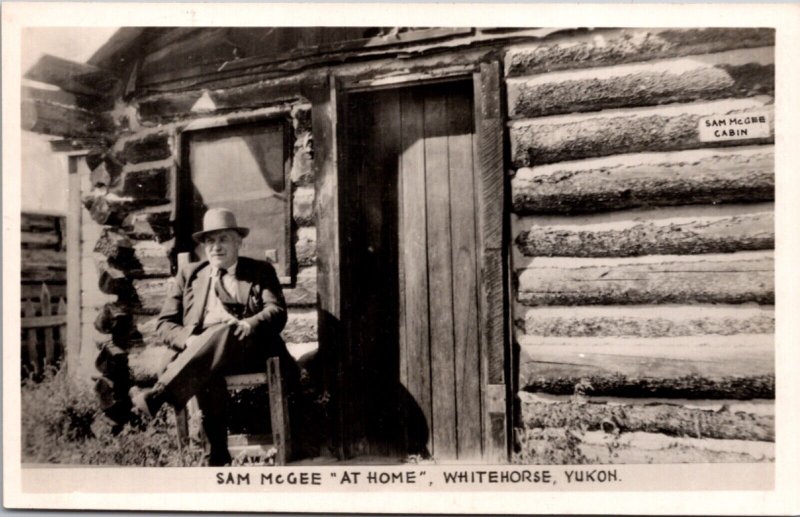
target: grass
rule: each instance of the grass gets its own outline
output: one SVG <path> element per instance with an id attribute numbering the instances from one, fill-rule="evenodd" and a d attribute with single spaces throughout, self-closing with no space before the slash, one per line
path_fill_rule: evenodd
<path id="1" fill-rule="evenodd" d="M 519 464 L 573 465 L 595 463 L 596 459 L 587 457 L 581 449 L 581 445 L 589 424 L 588 420 L 584 417 L 581 411 L 571 412 L 566 425 L 562 428 L 531 428 L 527 426 L 517 429 L 517 439 L 519 446 L 512 456 L 512 463 Z M 576 383 L 570 403 L 578 407 L 586 403 L 586 394 L 592 390 L 592 386 L 586 380 Z"/>
<path id="2" fill-rule="evenodd" d="M 22 436 L 22 463 L 29 463 L 135 466 L 196 466 L 201 464 L 203 453 L 199 450 L 180 451 L 177 446 L 173 411 L 163 408 L 148 425 L 137 422 L 125 425 L 118 433 L 112 432 L 112 425 L 98 409 L 93 392 L 88 386 L 79 386 L 71 382 L 64 371 L 55 372 L 49 371 L 39 383 L 30 379 L 23 381 L 21 389 Z"/>
<path id="3" fill-rule="evenodd" d="M 166 404 L 147 424 L 136 419 L 117 430 L 98 408 L 96 398 L 90 386 L 74 383 L 64 371 L 49 369 L 41 379 L 30 378 L 23 381 L 21 388 L 22 460 L 24 464 L 98 465 L 164 467 L 202 466 L 204 460 L 202 446 L 196 442 L 190 447 L 181 451 L 178 446 L 174 410 Z M 274 458 L 257 458 L 241 456 L 233 458 L 233 465 L 264 466 L 273 465 Z"/>

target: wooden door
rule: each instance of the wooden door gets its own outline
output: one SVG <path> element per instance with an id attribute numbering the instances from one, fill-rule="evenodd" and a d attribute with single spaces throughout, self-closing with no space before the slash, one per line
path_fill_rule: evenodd
<path id="1" fill-rule="evenodd" d="M 343 316 L 349 350 L 347 404 L 355 454 L 431 454 L 438 460 L 479 458 L 482 454 L 483 435 L 477 253 L 477 212 L 475 195 L 473 97 L 471 81 L 349 95 L 344 149 L 347 156 L 346 177 L 341 178 L 343 206 L 342 281 Z"/>

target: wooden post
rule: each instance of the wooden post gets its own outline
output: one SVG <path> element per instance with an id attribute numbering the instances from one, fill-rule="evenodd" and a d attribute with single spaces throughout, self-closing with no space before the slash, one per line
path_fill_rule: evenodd
<path id="1" fill-rule="evenodd" d="M 346 371 L 346 354 L 341 351 L 342 327 L 341 316 L 339 170 L 342 166 L 339 160 L 340 153 L 337 135 L 339 131 L 343 131 L 340 106 L 344 103 L 335 78 L 331 77 L 324 84 L 311 86 L 307 94 L 312 103 L 312 127 L 315 161 L 317 172 L 315 187 L 315 212 L 317 219 L 317 262 L 318 266 L 317 291 L 319 314 L 319 355 L 325 367 L 324 384 L 333 401 L 330 446 L 339 458 L 348 457 L 351 451 L 347 438 L 348 423 L 344 417 L 341 401 L 347 397 L 343 392 L 345 383 L 341 372 Z"/>
<path id="2" fill-rule="evenodd" d="M 54 327 L 48 326 L 43 329 L 45 350 L 45 359 L 44 366 L 46 367 L 55 363 L 55 352 Z M 41 312 L 41 316 L 51 316 L 52 314 L 51 296 L 46 284 L 43 283 L 40 296 Z"/>
<path id="3" fill-rule="evenodd" d="M 66 309 L 67 316 L 66 335 L 62 335 L 62 346 L 64 347 L 67 372 L 73 380 L 78 379 L 80 368 L 81 346 L 82 341 L 80 317 L 82 304 L 81 293 L 81 265 L 80 261 L 81 249 L 80 234 L 81 230 L 82 208 L 80 186 L 79 162 L 83 160 L 84 156 L 69 156 L 68 161 L 68 206 L 66 226 L 67 287 L 67 299 L 69 303 Z"/>
<path id="4" fill-rule="evenodd" d="M 36 327 L 32 328 L 28 328 L 26 332 L 26 344 L 28 352 L 28 358 L 30 366 L 35 375 L 40 374 L 39 361 L 39 355 L 37 349 Z M 36 308 L 29 298 L 24 304 L 23 313 L 26 318 L 32 318 L 36 316 Z"/>
<path id="5" fill-rule="evenodd" d="M 291 455 L 291 439 L 288 412 L 288 402 L 286 396 L 285 383 L 280 368 L 280 361 L 278 357 L 270 357 L 266 362 L 270 409 L 270 418 L 274 444 L 277 450 L 276 465 L 286 465 Z"/>
<path id="6" fill-rule="evenodd" d="M 508 461 L 508 419 L 512 413 L 509 409 L 510 396 L 508 392 L 507 365 L 510 356 L 507 352 L 505 274 L 504 247 L 507 241 L 505 219 L 505 188 L 504 139 L 505 129 L 501 90 L 501 68 L 498 62 L 481 63 L 473 78 L 475 100 L 476 150 L 476 187 L 478 206 L 479 249 L 481 336 L 481 373 L 483 416 L 484 458 L 487 462 L 504 463 Z"/>
<path id="7" fill-rule="evenodd" d="M 59 332 L 59 341 L 58 343 L 60 350 L 57 351 L 57 357 L 59 354 L 62 358 L 62 367 L 66 356 L 66 337 L 67 321 L 66 323 L 67 306 L 65 298 L 60 297 L 57 305 L 56 312 L 57 316 L 65 318 L 63 324 L 58 326 Z"/>
<path id="8" fill-rule="evenodd" d="M 189 439 L 189 418 L 191 410 L 189 403 L 195 400 L 193 397 L 187 405 L 181 408 L 175 408 L 175 413 L 178 441 L 179 448 L 182 452 L 188 448 L 190 442 Z M 182 252 L 177 255 L 177 263 L 179 269 L 185 267 L 190 261 L 190 252 Z"/>
<path id="9" fill-rule="evenodd" d="M 189 446 L 189 431 L 187 410 L 186 406 L 179 408 L 175 407 L 175 414 L 177 434 L 177 440 L 180 452 L 183 452 Z"/>

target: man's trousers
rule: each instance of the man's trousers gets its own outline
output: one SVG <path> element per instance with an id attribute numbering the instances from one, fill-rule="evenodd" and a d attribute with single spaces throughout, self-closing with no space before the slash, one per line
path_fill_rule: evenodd
<path id="1" fill-rule="evenodd" d="M 281 360 L 281 369 L 290 392 L 297 385 L 297 367 L 280 338 L 273 338 L 272 342 L 257 333 L 240 340 L 234 334 L 235 327 L 227 324 L 217 324 L 206 329 L 184 350 L 168 364 L 157 381 L 165 386 L 165 400 L 180 409 L 195 395 L 202 414 L 203 428 L 210 445 L 209 464 L 215 466 L 228 464 L 231 460 L 227 446 L 228 396 L 224 376 L 234 374 L 266 371 L 266 357 L 278 355 Z"/>

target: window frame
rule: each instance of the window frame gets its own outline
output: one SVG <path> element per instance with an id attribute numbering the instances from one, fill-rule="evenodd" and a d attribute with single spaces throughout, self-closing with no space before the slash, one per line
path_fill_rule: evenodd
<path id="1" fill-rule="evenodd" d="M 171 188 L 173 212 L 171 218 L 174 224 L 175 238 L 175 247 L 172 264 L 173 272 L 177 271 L 177 257 L 179 253 L 190 252 L 193 257 L 195 249 L 191 237 L 192 230 L 191 206 L 190 190 L 192 185 L 190 159 L 192 136 L 197 133 L 215 129 L 222 131 L 230 130 L 239 127 L 267 126 L 274 125 L 279 127 L 283 136 L 283 157 L 284 191 L 286 198 L 283 227 L 283 250 L 276 263 L 264 256 L 259 260 L 265 260 L 274 266 L 280 283 L 284 286 L 289 286 L 294 282 L 297 268 L 292 244 L 293 232 L 293 199 L 291 177 L 293 158 L 292 152 L 294 141 L 290 113 L 285 110 L 278 111 L 266 110 L 266 112 L 240 116 L 218 117 L 191 121 L 186 125 L 177 129 L 175 134 L 176 166 Z M 245 221 L 238 221 L 245 226 L 252 223 Z"/>

